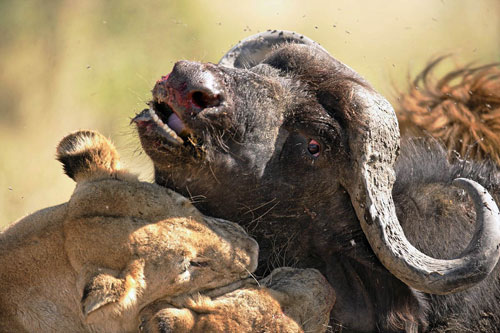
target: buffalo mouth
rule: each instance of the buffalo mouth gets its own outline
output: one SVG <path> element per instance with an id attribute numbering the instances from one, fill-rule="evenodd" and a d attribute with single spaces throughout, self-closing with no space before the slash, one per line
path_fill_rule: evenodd
<path id="1" fill-rule="evenodd" d="M 147 137 L 149 141 L 154 138 L 155 146 L 160 146 L 171 149 L 180 148 L 199 148 L 201 145 L 201 139 L 190 129 L 186 125 L 175 111 L 167 103 L 163 102 L 152 101 L 148 104 L 149 108 L 145 109 L 136 115 L 130 122 L 135 123 L 139 131 L 141 138 Z"/>

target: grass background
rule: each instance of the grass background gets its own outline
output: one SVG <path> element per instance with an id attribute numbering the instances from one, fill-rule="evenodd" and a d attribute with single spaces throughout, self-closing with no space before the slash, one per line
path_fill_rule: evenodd
<path id="1" fill-rule="evenodd" d="M 500 61 L 500 0 L 402 0 L 398 1 L 368 0 L 303 1 L 283 0 L 233 1 L 211 0 L 162 0 L 129 1 L 101 0 L 0 0 L 0 229 L 17 219 L 38 209 L 66 201 L 74 188 L 74 183 L 64 175 L 54 157 L 56 144 L 65 134 L 78 129 L 95 129 L 112 138 L 121 153 L 124 164 L 147 180 L 151 180 L 152 172 L 149 160 L 141 151 L 133 128 L 129 126 L 130 118 L 144 107 L 156 79 L 170 71 L 176 60 L 185 59 L 215 63 L 237 41 L 249 35 L 269 29 L 284 29 L 298 31 L 319 42 L 337 58 L 362 74 L 383 94 L 394 103 L 396 97 L 395 88 L 403 90 L 407 87 L 408 75 L 414 75 L 433 57 L 450 53 L 454 55 L 449 65 Z"/>

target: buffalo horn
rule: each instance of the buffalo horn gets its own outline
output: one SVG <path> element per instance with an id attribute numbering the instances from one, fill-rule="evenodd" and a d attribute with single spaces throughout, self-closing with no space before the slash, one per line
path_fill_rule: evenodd
<path id="1" fill-rule="evenodd" d="M 351 107 L 354 114 L 345 127 L 349 138 L 350 164 L 345 167 L 345 174 L 340 176 L 340 182 L 348 191 L 354 208 L 362 229 L 376 255 L 385 267 L 395 276 L 411 287 L 420 291 L 436 294 L 446 294 L 466 289 L 483 280 L 494 268 L 500 256 L 500 217 L 496 203 L 482 186 L 470 179 L 455 179 L 454 184 L 463 188 L 471 197 L 475 205 L 477 220 L 476 230 L 470 243 L 460 256 L 454 259 L 437 259 L 426 255 L 417 249 L 408 241 L 396 216 L 392 193 L 392 189 L 395 179 L 394 165 L 399 149 L 399 131 L 396 117 L 393 109 L 386 99 L 368 87 L 353 83 Z M 285 31 L 268 31 L 247 38 L 236 45 L 220 60 L 219 65 L 237 68 L 249 68 L 261 62 L 282 43 L 287 42 L 308 45 L 328 54 L 323 48 L 309 38 L 293 32 Z M 337 65 L 348 67 L 330 57 Z"/>

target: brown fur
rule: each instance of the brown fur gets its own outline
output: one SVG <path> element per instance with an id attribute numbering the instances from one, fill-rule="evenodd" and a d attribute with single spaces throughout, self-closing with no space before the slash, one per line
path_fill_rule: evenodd
<path id="1" fill-rule="evenodd" d="M 204 216 L 185 198 L 167 189 L 153 184 L 140 182 L 125 172 L 118 170 L 117 153 L 105 138 L 94 132 L 79 132 L 64 139 L 58 147 L 58 157 L 64 164 L 67 173 L 79 182 L 69 201 L 60 205 L 41 210 L 16 222 L 0 234 L 0 332 L 71 332 L 82 331 L 105 332 L 124 332 L 138 330 L 138 313 L 142 307 L 159 298 L 172 297 L 227 285 L 246 276 L 256 268 L 258 246 L 237 224 Z"/>
<path id="2" fill-rule="evenodd" d="M 201 333 L 234 332 L 324 332 L 328 326 L 329 314 L 335 299 L 332 289 L 321 274 L 316 270 L 310 269 L 277 268 L 270 275 L 261 281 L 259 286 L 249 285 L 218 297 L 212 297 L 197 295 L 179 300 L 172 300 L 177 303 L 175 307 L 167 301 L 160 301 L 144 309 L 141 314 L 141 331 L 148 332 L 184 332 Z"/>
<path id="3" fill-rule="evenodd" d="M 400 127 L 403 134 L 420 136 L 428 134 L 442 141 L 450 151 L 457 151 L 461 156 L 479 160 L 487 158 L 491 159 L 500 165 L 500 68 L 498 64 L 492 64 L 479 67 L 464 67 L 458 68 L 437 79 L 435 73 L 443 58 L 439 58 L 428 65 L 416 78 L 411 84 L 408 92 L 400 94 L 399 105 L 396 110 L 400 123 Z"/>

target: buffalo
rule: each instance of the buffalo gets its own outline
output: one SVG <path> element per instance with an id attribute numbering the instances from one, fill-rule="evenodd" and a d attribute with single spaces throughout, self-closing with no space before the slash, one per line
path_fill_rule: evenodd
<path id="1" fill-rule="evenodd" d="M 500 288 L 497 265 L 500 242 L 500 221 L 497 205 L 486 189 L 498 200 L 500 179 L 494 166 L 455 159 L 450 162 L 444 149 L 434 141 L 426 139 L 401 140 L 397 121 L 392 106 L 352 69 L 335 59 L 321 46 L 304 36 L 293 32 L 272 30 L 252 36 L 238 43 L 217 64 L 180 61 L 176 63 L 171 73 L 157 81 L 149 107 L 133 117 L 143 147 L 154 163 L 156 183 L 185 195 L 205 214 L 238 222 L 258 241 L 260 248 L 258 274 L 265 274 L 276 266 L 310 267 L 322 271 L 335 291 L 336 301 L 330 315 L 331 330 L 344 332 L 457 331 L 469 330 L 496 331 L 500 324 Z"/>

